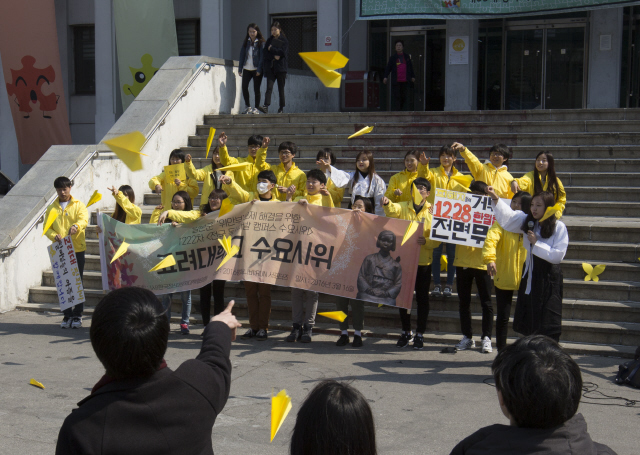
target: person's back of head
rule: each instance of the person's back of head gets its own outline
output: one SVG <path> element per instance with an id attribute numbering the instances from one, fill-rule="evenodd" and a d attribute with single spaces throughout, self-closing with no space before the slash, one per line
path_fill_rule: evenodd
<path id="1" fill-rule="evenodd" d="M 513 423 L 522 428 L 550 428 L 559 426 L 574 416 L 578 408 L 582 391 L 582 381 L 579 365 L 551 338 L 541 335 L 532 335 L 518 340 L 513 344 L 501 350 L 491 366 L 497 390 L 501 397 L 501 405 L 505 407 Z"/>
<path id="2" fill-rule="evenodd" d="M 328 380 L 320 383 L 310 392 L 299 410 L 293 432 L 290 448 L 290 455 L 376 455 L 375 427 L 372 412 L 364 396 L 356 389 L 346 384 Z"/>
<path id="3" fill-rule="evenodd" d="M 128 287 L 112 291 L 106 295 L 95 308 L 90 329 L 90 337 L 93 348 L 98 358 L 105 368 L 107 375 L 116 380 L 152 376 L 160 366 L 167 348 L 169 329 L 169 322 L 162 304 L 151 291 L 136 287 Z"/>

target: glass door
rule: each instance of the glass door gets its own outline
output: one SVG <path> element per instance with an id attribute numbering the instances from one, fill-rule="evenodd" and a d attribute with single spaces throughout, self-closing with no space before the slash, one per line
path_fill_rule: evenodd
<path id="1" fill-rule="evenodd" d="M 415 76 L 415 83 L 409 83 L 409 88 L 405 105 L 403 110 L 416 111 L 423 111 L 425 108 L 425 70 L 426 42 L 426 32 L 392 32 L 390 36 L 390 50 L 395 53 L 394 43 L 399 39 L 404 42 L 404 52 L 410 56 Z M 390 91 L 391 89 L 390 84 L 388 84 Z M 390 95 L 389 99 L 393 98 Z"/>
<path id="2" fill-rule="evenodd" d="M 636 7 L 625 7 L 623 38 L 622 67 L 621 100 L 621 107 L 632 108 L 640 108 L 640 8 Z"/>
<path id="3" fill-rule="evenodd" d="M 543 60 L 544 54 L 543 50 L 544 30 L 517 29 L 507 31 L 506 44 L 506 85 L 504 94 L 505 98 L 505 110 L 543 109 L 542 89 L 543 71 Z"/>
<path id="4" fill-rule="evenodd" d="M 583 107 L 584 53 L 584 27 L 573 27 L 575 28 L 546 29 L 545 93 L 544 108 L 549 109 L 575 109 Z"/>

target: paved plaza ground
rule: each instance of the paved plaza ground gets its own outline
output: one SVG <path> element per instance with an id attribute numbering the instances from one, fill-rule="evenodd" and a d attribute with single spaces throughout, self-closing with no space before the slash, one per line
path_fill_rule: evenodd
<path id="1" fill-rule="evenodd" d="M 376 422 L 379 454 L 448 454 L 458 441 L 481 427 L 496 423 L 507 423 L 498 406 L 494 387 L 484 382 L 492 383 L 490 366 L 495 354 L 482 354 L 477 350 L 453 354 L 440 352 L 446 345 L 426 344 L 424 351 L 398 350 L 393 340 L 366 338 L 364 348 L 338 348 L 334 344 L 337 337 L 333 335 L 317 335 L 311 344 L 291 344 L 284 341 L 285 333 L 273 331 L 265 342 L 239 340 L 233 344 L 231 355 L 233 367 L 231 394 L 223 413 L 217 418 L 212 435 L 214 450 L 217 455 L 258 453 L 267 455 L 288 453 L 288 444 L 300 403 L 318 380 L 329 378 L 349 381 L 363 393 L 372 407 Z M 14 311 L 0 315 L 0 454 L 50 454 L 54 452 L 59 429 L 64 419 L 104 373 L 93 353 L 89 339 L 89 319 L 85 319 L 85 327 L 79 330 L 63 330 L 59 329 L 60 315 Z M 620 401 L 584 399 L 579 410 L 585 417 L 593 440 L 609 445 L 620 455 L 638 454 L 638 430 L 640 423 L 640 403 L 633 407 L 616 406 Z M 597 384 L 600 391 L 608 395 L 640 400 L 640 391 L 615 385 L 612 381 L 621 359 L 589 356 L 575 357 L 582 370 L 583 380 Z M 175 368 L 183 361 L 196 356 L 200 347 L 202 326 L 196 326 L 190 336 L 181 336 L 173 324 L 166 359 L 169 367 Z M 293 408 L 274 441 L 269 444 L 271 392 L 284 387 L 292 398 Z M 32 377 L 46 385 L 45 391 L 28 384 Z"/>

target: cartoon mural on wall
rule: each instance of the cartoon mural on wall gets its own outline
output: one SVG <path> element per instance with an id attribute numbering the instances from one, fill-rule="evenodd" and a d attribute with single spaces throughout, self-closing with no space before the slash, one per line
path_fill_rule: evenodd
<path id="1" fill-rule="evenodd" d="M 136 98 L 142 90 L 159 69 L 152 66 L 153 58 L 150 54 L 144 54 L 141 58 L 142 68 L 137 68 L 129 67 L 134 80 L 133 85 L 123 84 L 123 90 L 126 95 L 132 95 Z"/>
<path id="2" fill-rule="evenodd" d="M 39 108 L 42 112 L 44 118 L 50 119 L 52 117 L 44 113 L 56 110 L 60 96 L 54 93 L 46 94 L 42 91 L 46 84 L 48 86 L 56 80 L 55 72 L 51 64 L 45 68 L 35 68 L 36 59 L 30 55 L 25 55 L 21 60 L 23 67 L 18 70 L 10 69 L 13 81 L 5 83 L 9 96 L 15 96 L 14 100 L 19 107 L 19 111 L 24 114 L 23 118 L 29 118 L 30 114 L 33 110 L 31 105 L 39 104 Z"/>

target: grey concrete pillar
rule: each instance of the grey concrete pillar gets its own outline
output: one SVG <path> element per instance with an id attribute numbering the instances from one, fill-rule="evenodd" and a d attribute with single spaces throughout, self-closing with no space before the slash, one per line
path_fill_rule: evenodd
<path id="1" fill-rule="evenodd" d="M 216 58 L 237 59 L 238 57 L 233 54 L 231 23 L 231 3 L 227 0 L 201 0 L 200 5 L 201 10 L 200 13 L 201 26 L 200 30 L 201 40 L 201 54 L 207 56 Z M 247 24 L 252 20 L 246 20 Z M 238 47 L 239 43 L 234 46 Z"/>
<path id="2" fill-rule="evenodd" d="M 10 100 L 5 89 L 0 94 L 0 168 L 9 178 L 15 182 L 19 181 L 20 173 L 20 160 L 17 140 L 10 105 Z M 2 62 L 0 59 L 0 87 L 6 88 L 2 66 Z"/>
<path id="3" fill-rule="evenodd" d="M 341 4 L 341 0 L 317 0 L 317 51 L 321 52 L 326 51 L 339 51 L 341 47 L 340 39 L 341 37 L 340 30 Z"/>
<path id="4" fill-rule="evenodd" d="M 478 20 L 447 20 L 446 44 L 447 48 L 445 70 L 445 111 L 473 110 L 477 110 L 477 82 L 478 60 Z M 468 62 L 465 64 L 450 64 L 449 53 L 450 37 L 468 37 L 464 46 L 468 46 Z"/>
<path id="5" fill-rule="evenodd" d="M 99 142 L 116 122 L 116 96 L 120 95 L 116 87 L 117 80 L 116 63 L 115 28 L 113 21 L 113 9 L 111 0 L 95 0 L 95 61 L 96 95 L 95 130 L 95 141 Z"/>
<path id="6" fill-rule="evenodd" d="M 623 19 L 623 8 L 610 8 L 590 11 L 590 21 L 587 104 L 587 108 L 618 108 L 620 103 L 620 94 L 622 51 Z"/>
<path id="7" fill-rule="evenodd" d="M 344 40 L 347 46 L 344 53 L 350 58 L 347 69 L 350 71 L 368 71 L 367 63 L 368 21 L 361 20 L 355 21 L 356 14 L 355 7 L 355 2 L 349 1 L 349 15 L 342 20 L 349 21 L 343 26 L 344 30 L 350 30 Z"/>

